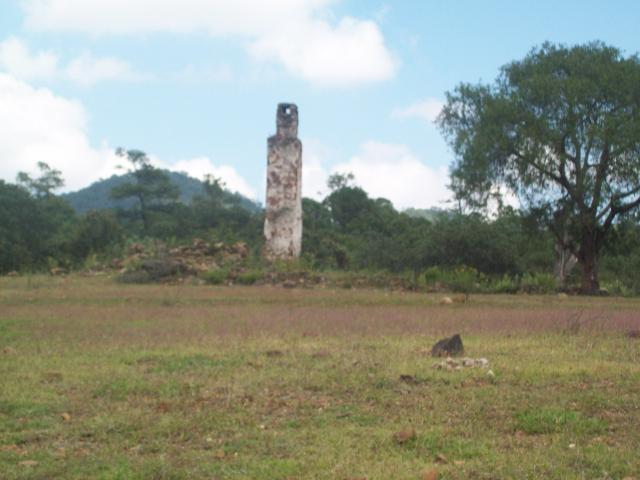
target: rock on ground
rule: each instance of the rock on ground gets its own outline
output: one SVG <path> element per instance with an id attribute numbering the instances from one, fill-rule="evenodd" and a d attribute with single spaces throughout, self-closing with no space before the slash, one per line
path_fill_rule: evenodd
<path id="1" fill-rule="evenodd" d="M 464 352 L 464 347 L 461 338 L 459 334 L 455 334 L 454 336 L 447 338 L 442 339 L 432 346 L 431 355 L 434 357 L 445 357 L 462 355 Z"/>

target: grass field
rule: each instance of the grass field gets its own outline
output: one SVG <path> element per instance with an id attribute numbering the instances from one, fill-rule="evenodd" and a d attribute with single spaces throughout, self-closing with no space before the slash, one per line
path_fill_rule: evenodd
<path id="1" fill-rule="evenodd" d="M 443 306 L 436 295 L 375 291 L 283 289 L 268 287 L 135 286 L 118 284 L 106 278 L 58 278 L 0 278 L 0 479 L 455 479 L 609 479 L 640 478 L 640 340 L 625 336 L 627 331 L 640 328 L 640 300 L 609 298 L 596 299 L 522 296 L 472 296 L 469 303 Z M 488 358 L 493 375 L 485 369 L 435 370 L 428 350 L 439 337 L 461 332 L 468 356 Z M 397 432 L 408 433 L 398 441 Z"/>

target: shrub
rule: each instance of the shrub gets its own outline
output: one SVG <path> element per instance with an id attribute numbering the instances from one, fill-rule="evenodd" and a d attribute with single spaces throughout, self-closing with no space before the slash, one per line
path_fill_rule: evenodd
<path id="1" fill-rule="evenodd" d="M 557 282 L 555 277 L 553 274 L 545 273 L 527 274 L 524 274 L 520 282 L 520 290 L 526 293 L 533 293 L 546 294 L 554 292 L 557 287 Z"/>
<path id="2" fill-rule="evenodd" d="M 430 268 L 425 271 L 424 276 L 427 285 L 433 287 L 439 283 L 447 289 L 459 293 L 463 293 L 467 295 L 471 293 L 479 290 L 483 283 L 486 283 L 486 278 L 474 268 L 462 265 L 452 270 L 444 270 L 436 266 Z"/>
<path id="3" fill-rule="evenodd" d="M 496 280 L 492 283 L 488 285 L 488 289 L 491 293 L 512 294 L 517 293 L 519 289 L 519 283 L 517 278 L 511 277 L 505 274 L 503 277 Z"/>
<path id="4" fill-rule="evenodd" d="M 468 294 L 478 289 L 479 285 L 484 281 L 482 274 L 472 267 L 462 266 L 455 269 L 452 273 L 450 281 L 450 286 L 454 292 L 459 292 Z"/>
<path id="5" fill-rule="evenodd" d="M 438 282 L 442 283 L 444 278 L 445 274 L 438 266 L 434 266 L 428 268 L 423 274 L 426 284 L 430 287 L 435 287 Z"/>
<path id="6" fill-rule="evenodd" d="M 236 278 L 236 283 L 244 285 L 252 285 L 259 281 L 263 280 L 265 275 L 263 271 L 257 270 L 250 270 L 238 274 Z"/>
<path id="7" fill-rule="evenodd" d="M 215 270 L 211 270 L 202 275 L 206 283 L 213 285 L 220 285 L 224 283 L 228 278 L 228 274 L 229 272 L 225 269 L 219 269 Z"/>
<path id="8" fill-rule="evenodd" d="M 131 271 L 127 271 L 116 277 L 116 280 L 122 283 L 127 283 L 140 284 L 151 283 L 152 280 L 148 272 L 141 270 L 133 270 Z"/>

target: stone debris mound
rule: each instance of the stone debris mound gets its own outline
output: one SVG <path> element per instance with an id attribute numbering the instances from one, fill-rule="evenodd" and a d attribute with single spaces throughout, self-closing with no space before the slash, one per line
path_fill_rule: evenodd
<path id="1" fill-rule="evenodd" d="M 151 249 L 140 243 L 135 243 L 130 245 L 124 258 L 114 260 L 111 264 L 111 268 L 118 270 L 121 275 L 129 275 L 142 272 L 146 274 L 153 280 L 160 280 L 172 277 L 185 276 L 196 276 L 211 271 L 234 266 L 243 262 L 249 256 L 249 250 L 246 244 L 242 242 L 227 244 L 220 242 L 211 243 L 200 239 L 195 239 L 191 244 L 172 248 L 167 248 L 163 243 L 158 243 Z"/>
<path id="2" fill-rule="evenodd" d="M 485 358 L 462 358 L 456 359 L 449 357 L 443 361 L 435 363 L 433 367 L 437 369 L 450 371 L 461 370 L 465 368 L 488 368 L 490 362 Z"/>

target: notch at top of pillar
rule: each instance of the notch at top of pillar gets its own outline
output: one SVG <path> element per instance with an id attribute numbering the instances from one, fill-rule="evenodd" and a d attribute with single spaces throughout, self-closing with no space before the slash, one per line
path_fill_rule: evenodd
<path id="1" fill-rule="evenodd" d="M 298 130 L 298 110 L 296 105 L 291 103 L 282 103 L 278 105 L 277 114 L 277 135 L 280 136 L 292 138 L 297 138 Z"/>

